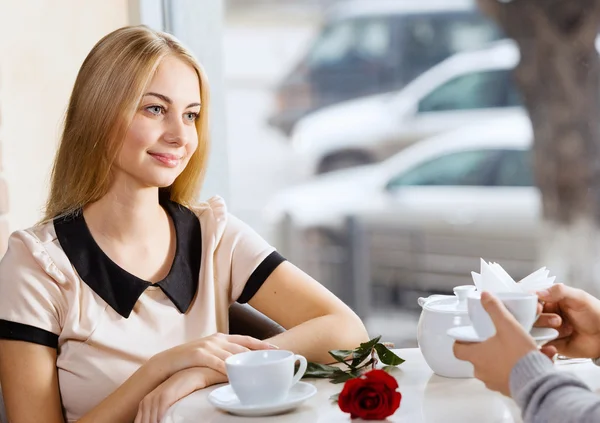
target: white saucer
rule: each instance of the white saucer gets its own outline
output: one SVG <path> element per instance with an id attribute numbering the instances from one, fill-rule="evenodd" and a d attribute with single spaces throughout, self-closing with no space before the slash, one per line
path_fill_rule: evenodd
<path id="1" fill-rule="evenodd" d="M 242 405 L 230 385 L 226 385 L 211 392 L 208 397 L 208 401 L 217 408 L 230 413 L 242 416 L 250 416 L 252 417 L 279 414 L 293 409 L 309 398 L 316 394 L 317 390 L 315 386 L 304 382 L 299 382 L 291 388 L 287 398 L 283 401 L 275 404 L 259 405 Z"/>
<path id="2" fill-rule="evenodd" d="M 463 326 L 459 327 L 454 327 L 449 329 L 446 334 L 457 341 L 475 343 L 484 341 L 485 339 L 479 337 L 472 326 Z M 542 344 L 558 337 L 558 331 L 551 328 L 532 328 L 530 334 L 538 344 Z"/>

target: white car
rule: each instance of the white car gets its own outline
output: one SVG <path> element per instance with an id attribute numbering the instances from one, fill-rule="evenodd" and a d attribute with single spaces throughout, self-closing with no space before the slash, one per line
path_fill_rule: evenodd
<path id="1" fill-rule="evenodd" d="M 329 173 L 304 184 L 284 190 L 267 205 L 266 212 L 270 222 L 278 228 L 287 218 L 299 232 L 318 231 L 329 242 L 334 244 L 346 239 L 345 216 L 355 216 L 367 233 L 372 281 L 377 283 L 412 289 L 449 291 L 455 286 L 470 282 L 470 271 L 479 268 L 479 258 L 498 261 L 515 277 L 523 277 L 534 270 L 541 204 L 539 190 L 534 187 L 529 152 L 532 139 L 532 132 L 529 119 L 523 112 L 516 112 L 511 116 L 478 123 L 416 143 L 381 163 Z M 304 250 L 319 255 L 317 245 L 305 245 Z"/>
<path id="2" fill-rule="evenodd" d="M 472 122 L 513 113 L 521 104 L 520 98 L 512 79 L 511 72 L 519 61 L 519 50 L 512 41 L 504 40 L 495 43 L 486 49 L 457 53 L 419 76 L 400 91 L 372 96 L 337 104 L 308 115 L 299 121 L 292 134 L 292 145 L 299 162 L 299 171 L 301 178 L 347 167 L 381 161 L 416 141 Z"/>

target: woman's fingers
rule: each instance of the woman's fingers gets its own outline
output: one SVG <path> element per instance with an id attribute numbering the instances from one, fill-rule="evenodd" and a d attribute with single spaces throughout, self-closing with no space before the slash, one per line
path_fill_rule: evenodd
<path id="1" fill-rule="evenodd" d="M 228 352 L 230 353 L 230 355 L 242 353 L 250 351 L 250 349 L 244 346 L 234 343 L 228 343 L 224 345 L 223 344 L 223 349 Z"/>
<path id="2" fill-rule="evenodd" d="M 211 369 L 205 369 L 204 371 L 204 375 L 206 386 L 210 386 L 219 383 L 223 383 L 227 381 L 227 376 L 215 371 Z"/>
<path id="3" fill-rule="evenodd" d="M 148 401 L 144 398 L 139 405 L 138 410 L 135 421 L 134 423 L 149 423 L 149 417 L 150 409 Z"/>
<path id="4" fill-rule="evenodd" d="M 168 402 L 163 402 L 159 407 L 158 411 L 159 421 L 158 419 L 156 423 L 160 423 L 162 419 L 169 409 L 172 404 L 166 403 Z"/>
<path id="5" fill-rule="evenodd" d="M 238 344 L 225 341 L 226 342 L 215 344 L 203 350 L 206 355 L 206 367 L 213 369 L 221 373 L 226 375 L 226 369 L 225 360 L 232 355 L 249 351 L 251 349 Z"/>
<path id="6" fill-rule="evenodd" d="M 256 339 L 248 336 L 236 335 L 228 335 L 220 333 L 216 333 L 207 337 L 191 343 L 185 344 L 159 354 L 161 362 L 170 367 L 169 375 L 172 375 L 181 370 L 192 367 L 208 367 L 226 375 L 226 367 L 224 362 L 230 355 L 246 352 L 252 350 L 279 349 L 277 347 L 267 342 Z"/>
<path id="7" fill-rule="evenodd" d="M 160 396 L 156 395 L 152 398 L 152 400 L 150 414 L 149 418 L 149 422 L 154 423 L 158 423 L 160 422 L 159 417 L 159 410 Z"/>
<path id="8" fill-rule="evenodd" d="M 207 354 L 205 351 L 204 358 L 200 361 L 206 364 L 199 363 L 198 367 L 204 366 L 210 368 L 219 372 L 225 375 L 227 374 L 225 362 L 224 360 L 231 354 L 221 349 L 216 349 Z"/>
<path id="9" fill-rule="evenodd" d="M 240 335 L 228 335 L 224 338 L 228 341 L 245 347 L 251 350 L 278 349 L 277 347 L 267 342 L 256 339 L 248 336 Z"/>

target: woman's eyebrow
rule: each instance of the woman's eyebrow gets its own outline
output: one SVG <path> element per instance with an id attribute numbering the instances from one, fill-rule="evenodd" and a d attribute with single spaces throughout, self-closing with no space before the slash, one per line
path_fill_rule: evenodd
<path id="1" fill-rule="evenodd" d="M 172 106 L 173 102 L 169 97 L 162 94 L 157 93 L 153 92 L 149 92 L 144 94 L 144 96 L 153 96 L 158 98 L 164 101 L 168 104 Z M 196 106 L 201 106 L 201 104 L 197 102 L 193 103 L 191 103 L 185 108 L 188 108 Z"/>
<path id="2" fill-rule="evenodd" d="M 145 93 L 144 96 L 153 96 L 158 98 L 166 102 L 166 103 L 171 105 L 173 103 L 171 99 L 168 97 L 164 95 L 157 93 L 151 92 L 147 92 L 149 93 Z"/>

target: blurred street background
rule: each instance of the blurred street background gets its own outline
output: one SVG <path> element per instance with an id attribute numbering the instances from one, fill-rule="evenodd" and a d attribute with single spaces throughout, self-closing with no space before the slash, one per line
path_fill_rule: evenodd
<path id="1" fill-rule="evenodd" d="M 226 90 L 227 132 L 231 181 L 230 203 L 235 213 L 276 245 L 282 229 L 264 217 L 269 202 L 278 192 L 312 178 L 299 168 L 298 151 L 292 147 L 287 127 L 283 130 L 269 124 L 269 119 L 278 112 L 277 107 L 294 108 L 293 100 L 278 98 L 278 87 L 318 46 L 332 58 L 331 69 L 323 68 L 335 77 L 343 78 L 349 73 L 349 83 L 337 89 L 340 98 L 331 101 L 345 99 L 344 91 L 356 90 L 355 84 L 361 85 L 361 75 L 351 75 L 359 71 L 352 68 L 351 51 L 360 45 L 362 36 L 368 36 L 368 32 L 344 35 L 346 24 L 356 21 L 367 28 L 371 21 L 375 32 L 380 23 L 385 38 L 387 31 L 397 31 L 396 24 L 386 19 L 403 12 L 419 15 L 427 10 L 429 16 L 418 16 L 422 21 L 422 31 L 431 30 L 436 23 L 440 26 L 448 24 L 437 16 L 450 14 L 457 10 L 474 9 L 459 2 L 444 8 L 443 2 L 435 2 L 421 10 L 413 5 L 417 2 L 383 2 L 305 1 L 227 0 L 223 35 Z M 371 297 L 372 307 L 365 319 L 370 332 L 402 347 L 416 346 L 417 323 L 420 312 L 416 301 L 418 294 L 411 292 L 401 298 L 391 295 L 389 290 L 376 288 Z M 351 289 L 351 280 L 340 281 L 338 276 L 329 278 L 318 271 L 317 265 L 309 268 L 306 263 L 299 262 L 301 254 L 293 255 L 289 258 L 329 287 L 336 289 L 336 294 L 343 296 L 344 285 Z M 380 82 L 375 79 L 368 88 L 373 93 L 390 91 L 393 85 L 384 80 Z M 319 87 L 303 87 L 298 83 L 297 91 L 289 93 L 293 97 L 308 96 L 308 91 Z M 322 247 L 318 240 L 301 245 L 296 237 L 296 250 Z M 324 32 L 329 19 L 335 20 L 347 12 L 349 17 L 335 24 L 332 31 Z M 333 191 L 323 194 L 335 200 L 344 194 Z M 431 45 L 446 42 L 441 38 L 430 40 Z M 378 33 L 373 32 L 374 44 Z M 386 47 L 390 52 L 394 47 L 390 45 Z M 424 32 L 423 37 L 434 36 Z M 336 261 L 341 268 L 344 262 Z"/>
<path id="2" fill-rule="evenodd" d="M 265 206 L 277 192 L 301 182 L 300 171 L 294 167 L 295 162 L 294 152 L 286 135 L 268 124 L 267 120 L 276 108 L 275 86 L 298 62 L 318 33 L 328 6 L 332 5 L 335 1 L 262 1 L 232 0 L 227 2 L 226 16 L 223 35 L 226 91 L 227 136 L 229 152 L 231 183 L 230 199 L 228 203 L 236 215 L 249 224 L 270 241 L 275 242 L 277 229 L 264 218 Z M 385 340 L 393 342 L 398 346 L 416 347 L 416 330 L 419 313 L 417 309 L 405 310 L 388 301 L 380 301 L 373 313 L 366 319 L 371 334 L 382 335 Z"/>

